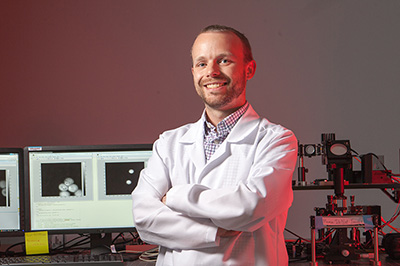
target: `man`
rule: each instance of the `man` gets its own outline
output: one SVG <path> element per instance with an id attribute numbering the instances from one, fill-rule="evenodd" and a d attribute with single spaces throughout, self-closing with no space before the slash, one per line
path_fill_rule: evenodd
<path id="1" fill-rule="evenodd" d="M 292 201 L 291 180 L 297 157 L 297 141 L 292 132 L 263 118 L 260 118 L 246 100 L 246 82 L 254 76 L 256 67 L 247 38 L 239 32 L 229 27 L 213 25 L 204 29 L 197 37 L 192 47 L 192 71 L 195 89 L 206 106 L 200 121 L 163 133 L 153 146 L 153 154 L 149 161 L 146 169 L 141 172 L 138 185 L 132 194 L 134 220 L 140 236 L 146 242 L 160 245 L 160 252 L 156 265 L 176 265 L 180 266 L 205 265 L 209 266 L 228 265 L 280 266 L 289 264 L 283 234 L 288 209 Z"/>

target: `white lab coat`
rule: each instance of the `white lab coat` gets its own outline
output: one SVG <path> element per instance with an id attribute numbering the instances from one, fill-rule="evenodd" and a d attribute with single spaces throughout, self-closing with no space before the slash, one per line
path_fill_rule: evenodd
<path id="1" fill-rule="evenodd" d="M 163 133 L 154 144 L 153 153 L 146 168 L 141 173 L 137 187 L 132 193 L 134 222 L 143 241 L 161 246 L 157 265 L 173 266 L 192 266 L 196 265 L 217 266 L 221 265 L 250 266 L 279 266 L 288 264 L 288 258 L 283 235 L 288 209 L 292 203 L 293 195 L 291 185 L 293 172 L 297 157 L 297 140 L 291 131 L 259 117 L 250 105 L 246 112 L 238 122 L 226 139 L 206 164 L 203 145 L 204 123 L 203 118 L 196 122 Z M 216 237 L 218 227 L 242 232 L 232 237 Z M 159 200 L 166 194 L 166 206 Z"/>

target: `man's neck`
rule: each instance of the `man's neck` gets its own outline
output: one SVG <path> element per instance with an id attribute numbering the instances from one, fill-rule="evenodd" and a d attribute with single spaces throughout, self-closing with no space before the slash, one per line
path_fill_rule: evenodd
<path id="1" fill-rule="evenodd" d="M 206 112 L 207 120 L 211 123 L 216 127 L 221 121 L 242 107 L 246 102 L 244 104 L 230 109 L 224 109 L 218 110 L 220 109 L 214 109 L 207 106 L 206 107 Z"/>

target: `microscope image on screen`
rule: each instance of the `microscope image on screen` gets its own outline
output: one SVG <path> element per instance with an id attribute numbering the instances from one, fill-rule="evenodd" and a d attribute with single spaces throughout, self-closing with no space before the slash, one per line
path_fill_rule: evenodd
<path id="1" fill-rule="evenodd" d="M 42 180 L 41 187 L 42 193 L 42 197 L 80 197 L 85 196 L 85 192 L 84 188 L 85 182 L 84 178 L 82 175 L 82 163 L 41 163 Z"/>
<path id="2" fill-rule="evenodd" d="M 133 190 L 136 186 L 138 181 L 139 175 L 141 170 L 145 167 L 144 162 L 128 162 L 124 163 L 105 163 L 106 171 L 106 175 L 105 179 L 106 187 L 105 185 L 106 192 L 105 190 L 106 195 L 130 195 Z"/>
<path id="3" fill-rule="evenodd" d="M 9 200 L 9 196 L 8 198 L 9 193 L 7 193 L 6 176 L 6 170 L 0 170 L 0 207 L 9 207 L 10 205 Z"/>

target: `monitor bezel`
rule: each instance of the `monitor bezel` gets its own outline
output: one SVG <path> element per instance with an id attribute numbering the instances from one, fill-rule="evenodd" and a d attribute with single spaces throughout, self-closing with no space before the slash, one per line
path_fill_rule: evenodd
<path id="1" fill-rule="evenodd" d="M 7 148 L 2 147 L 0 150 L 0 154 L 18 154 L 18 171 L 19 179 L 18 183 L 19 197 L 19 212 L 20 228 L 12 231 L 4 231 L 0 230 L 0 237 L 6 237 L 23 236 L 25 229 L 25 197 L 25 192 L 24 188 L 25 182 L 24 177 L 25 179 L 24 166 L 24 153 L 22 148 L 17 148 L 13 147 Z"/>
<path id="2" fill-rule="evenodd" d="M 52 152 L 56 153 L 69 152 L 94 152 L 131 151 L 138 151 L 143 150 L 152 151 L 153 144 L 107 144 L 105 145 L 83 145 L 61 146 L 28 146 L 24 148 L 25 181 L 25 220 L 25 231 L 29 232 L 42 231 L 46 231 L 50 234 L 97 234 L 112 233 L 131 232 L 135 231 L 135 227 L 123 227 L 101 228 L 88 228 L 84 229 L 80 228 L 58 229 L 31 229 L 31 222 L 30 187 L 30 180 L 29 155 L 32 152 Z"/>

